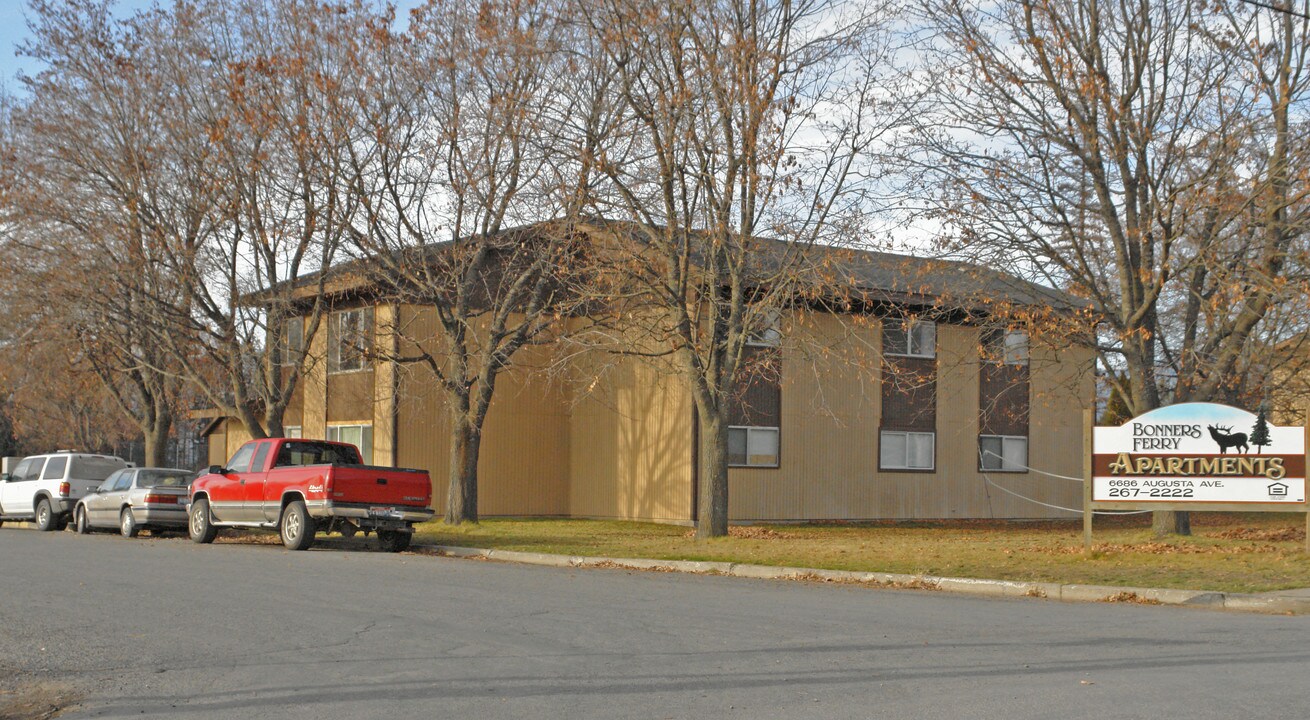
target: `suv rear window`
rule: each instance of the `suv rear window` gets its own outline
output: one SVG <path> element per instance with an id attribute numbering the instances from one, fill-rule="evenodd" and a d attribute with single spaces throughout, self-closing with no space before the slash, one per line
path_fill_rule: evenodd
<path id="1" fill-rule="evenodd" d="M 362 464 L 357 450 L 352 446 L 348 445 L 309 441 L 284 442 L 279 452 L 274 467 L 304 466 L 309 465 L 332 464 L 357 465 Z"/>
<path id="2" fill-rule="evenodd" d="M 116 471 L 126 467 L 126 462 L 118 458 L 106 457 L 78 456 L 73 458 L 69 477 L 81 480 L 104 480 Z"/>

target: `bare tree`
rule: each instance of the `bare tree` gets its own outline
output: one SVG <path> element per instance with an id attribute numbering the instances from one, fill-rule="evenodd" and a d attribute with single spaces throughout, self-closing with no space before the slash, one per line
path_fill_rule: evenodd
<path id="1" fill-rule="evenodd" d="M 318 331 L 327 306 L 322 284 L 337 254 L 351 205 L 341 175 L 348 139 L 329 109 L 344 84 L 345 57 L 367 14 L 359 4 L 336 6 L 304 1 L 268 4 L 243 0 L 203 0 L 140 16 L 145 42 L 151 43 L 153 67 L 170 114 L 161 142 L 171 148 L 174 176 L 153 188 L 149 217 L 154 237 L 152 265 L 180 278 L 188 305 L 158 328 L 156 339 L 181 366 L 183 376 L 216 407 L 241 421 L 254 437 L 283 434 L 283 416 L 311 358 L 308 345 L 296 348 L 283 341 L 286 324 L 306 316 L 305 337 Z M 294 282 L 305 274 L 318 278 L 306 288 Z"/>
<path id="2" fill-rule="evenodd" d="M 483 427 L 500 374 L 513 365 L 521 348 L 548 341 L 562 326 L 570 279 L 576 270 L 575 228 L 577 188 L 589 171 L 576 149 L 550 141 L 565 136 L 560 124 L 573 118 L 568 94 L 559 92 L 570 70 L 564 50 L 567 30 L 560 4 L 549 0 L 434 0 L 414 12 L 404 33 L 393 32 L 389 18 L 382 18 L 357 58 L 358 88 L 354 104 L 341 112 L 360 123 L 352 149 L 350 187 L 360 206 L 353 229 L 354 245 L 368 257 L 367 267 L 390 301 L 430 309 L 438 319 L 434 335 L 415 337 L 403 327 L 391 328 L 406 340 L 388 359 L 427 368 L 442 389 L 451 428 L 449 486 L 444 520 L 451 523 L 478 520 L 478 463 Z"/>
<path id="3" fill-rule="evenodd" d="M 699 426 L 698 537 L 725 536 L 728 524 L 728 409 L 742 382 L 744 349 L 752 337 L 769 332 L 780 309 L 811 293 L 823 274 L 810 250 L 817 244 L 841 245 L 856 231 L 862 197 L 857 164 L 873 140 L 890 125 L 876 89 L 881 64 L 888 59 L 886 35 L 878 32 L 886 8 L 822 0 L 778 1 L 603 0 L 580 9 L 616 77 L 612 93 L 625 121 L 606 136 L 599 160 L 605 181 L 592 192 L 596 212 L 623 221 L 613 230 L 627 241 L 614 243 L 608 259 L 615 282 L 607 295 L 652 312 L 631 314 L 644 322 L 643 353 L 667 356 L 692 393 Z"/>
<path id="4" fill-rule="evenodd" d="M 939 184 L 938 211 L 965 251 L 1086 297 L 1102 322 L 1100 336 L 1087 339 L 1098 351 L 1105 376 L 1133 415 L 1170 401 L 1222 399 L 1239 383 L 1257 329 L 1280 298 L 1305 296 L 1287 285 L 1290 253 L 1305 233 L 1282 220 L 1294 201 L 1284 168 L 1295 152 L 1278 132 L 1277 107 L 1303 90 L 1271 79 L 1267 102 L 1257 101 L 1234 42 L 1214 42 L 1220 19 L 1197 3 L 1102 3 L 1097 0 L 1016 1 L 993 4 L 930 0 L 921 7 L 936 40 L 927 50 L 938 112 L 924 121 L 925 165 Z M 1283 70 L 1269 63 L 1262 73 L 1299 84 L 1304 50 L 1293 49 L 1297 39 L 1284 33 Z M 1157 532 L 1188 532 L 1186 516 L 1156 513 Z M 1249 30 L 1232 23 L 1233 33 L 1253 42 Z"/>
<path id="5" fill-rule="evenodd" d="M 21 318 L 34 342 L 51 343 L 67 352 L 72 364 L 65 368 L 98 378 L 117 407 L 145 436 L 146 463 L 161 466 L 181 392 L 173 364 L 153 338 L 149 328 L 160 319 L 154 308 L 161 303 L 176 308 L 179 298 L 173 278 L 147 270 L 149 232 L 140 214 L 154 169 L 165 161 L 152 139 L 163 123 L 158 97 L 140 72 L 137 29 L 111 19 L 108 2 L 40 0 L 31 4 L 33 40 L 23 49 L 46 69 L 24 80 L 28 92 L 9 124 L 7 178 L 4 204 L 9 256 L 16 261 L 5 301 L 10 315 Z"/>

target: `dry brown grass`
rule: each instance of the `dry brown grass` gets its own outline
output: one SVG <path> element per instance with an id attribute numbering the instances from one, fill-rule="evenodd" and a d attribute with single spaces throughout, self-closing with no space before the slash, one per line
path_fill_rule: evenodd
<path id="1" fill-rule="evenodd" d="M 1194 514 L 1193 537 L 1154 539 L 1146 516 L 1096 519 L 1096 552 L 1089 558 L 1082 553 L 1080 520 L 1027 522 L 980 520 L 929 522 L 824 523 L 734 526 L 729 537 L 698 542 L 685 527 L 642 523 L 578 520 L 488 520 L 479 524 L 450 527 L 436 522 L 421 526 L 415 542 L 591 556 L 738 562 L 764 565 L 994 579 L 1252 592 L 1310 586 L 1310 556 L 1304 552 L 1301 514 Z"/>

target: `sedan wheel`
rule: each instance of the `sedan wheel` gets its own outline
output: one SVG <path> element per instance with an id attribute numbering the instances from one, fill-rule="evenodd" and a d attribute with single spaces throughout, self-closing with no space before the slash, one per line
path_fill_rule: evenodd
<path id="1" fill-rule="evenodd" d="M 75 518 L 74 525 L 76 533 L 85 535 L 90 533 L 90 527 L 87 518 L 86 510 L 84 506 L 78 506 L 75 511 Z"/>
<path id="2" fill-rule="evenodd" d="M 294 551 L 306 550 L 313 544 L 316 528 L 313 519 L 309 516 L 304 501 L 297 500 L 288 504 L 283 513 L 280 525 L 281 536 L 285 547 Z"/>
<path id="3" fill-rule="evenodd" d="M 120 517 L 120 532 L 126 538 L 136 538 L 139 532 L 139 529 L 135 522 L 133 514 L 130 508 L 125 508 Z"/>

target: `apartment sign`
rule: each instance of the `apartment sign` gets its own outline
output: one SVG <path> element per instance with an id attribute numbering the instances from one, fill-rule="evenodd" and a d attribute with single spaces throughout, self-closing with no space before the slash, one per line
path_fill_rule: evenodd
<path id="1" fill-rule="evenodd" d="M 1304 506 L 1306 479 L 1305 429 L 1300 427 L 1276 427 L 1254 413 L 1223 405 L 1208 403 L 1184 403 L 1153 410 L 1117 427 L 1094 427 L 1092 441 L 1092 502 L 1099 506 L 1166 504 L 1178 505 L 1217 503 Z"/>

